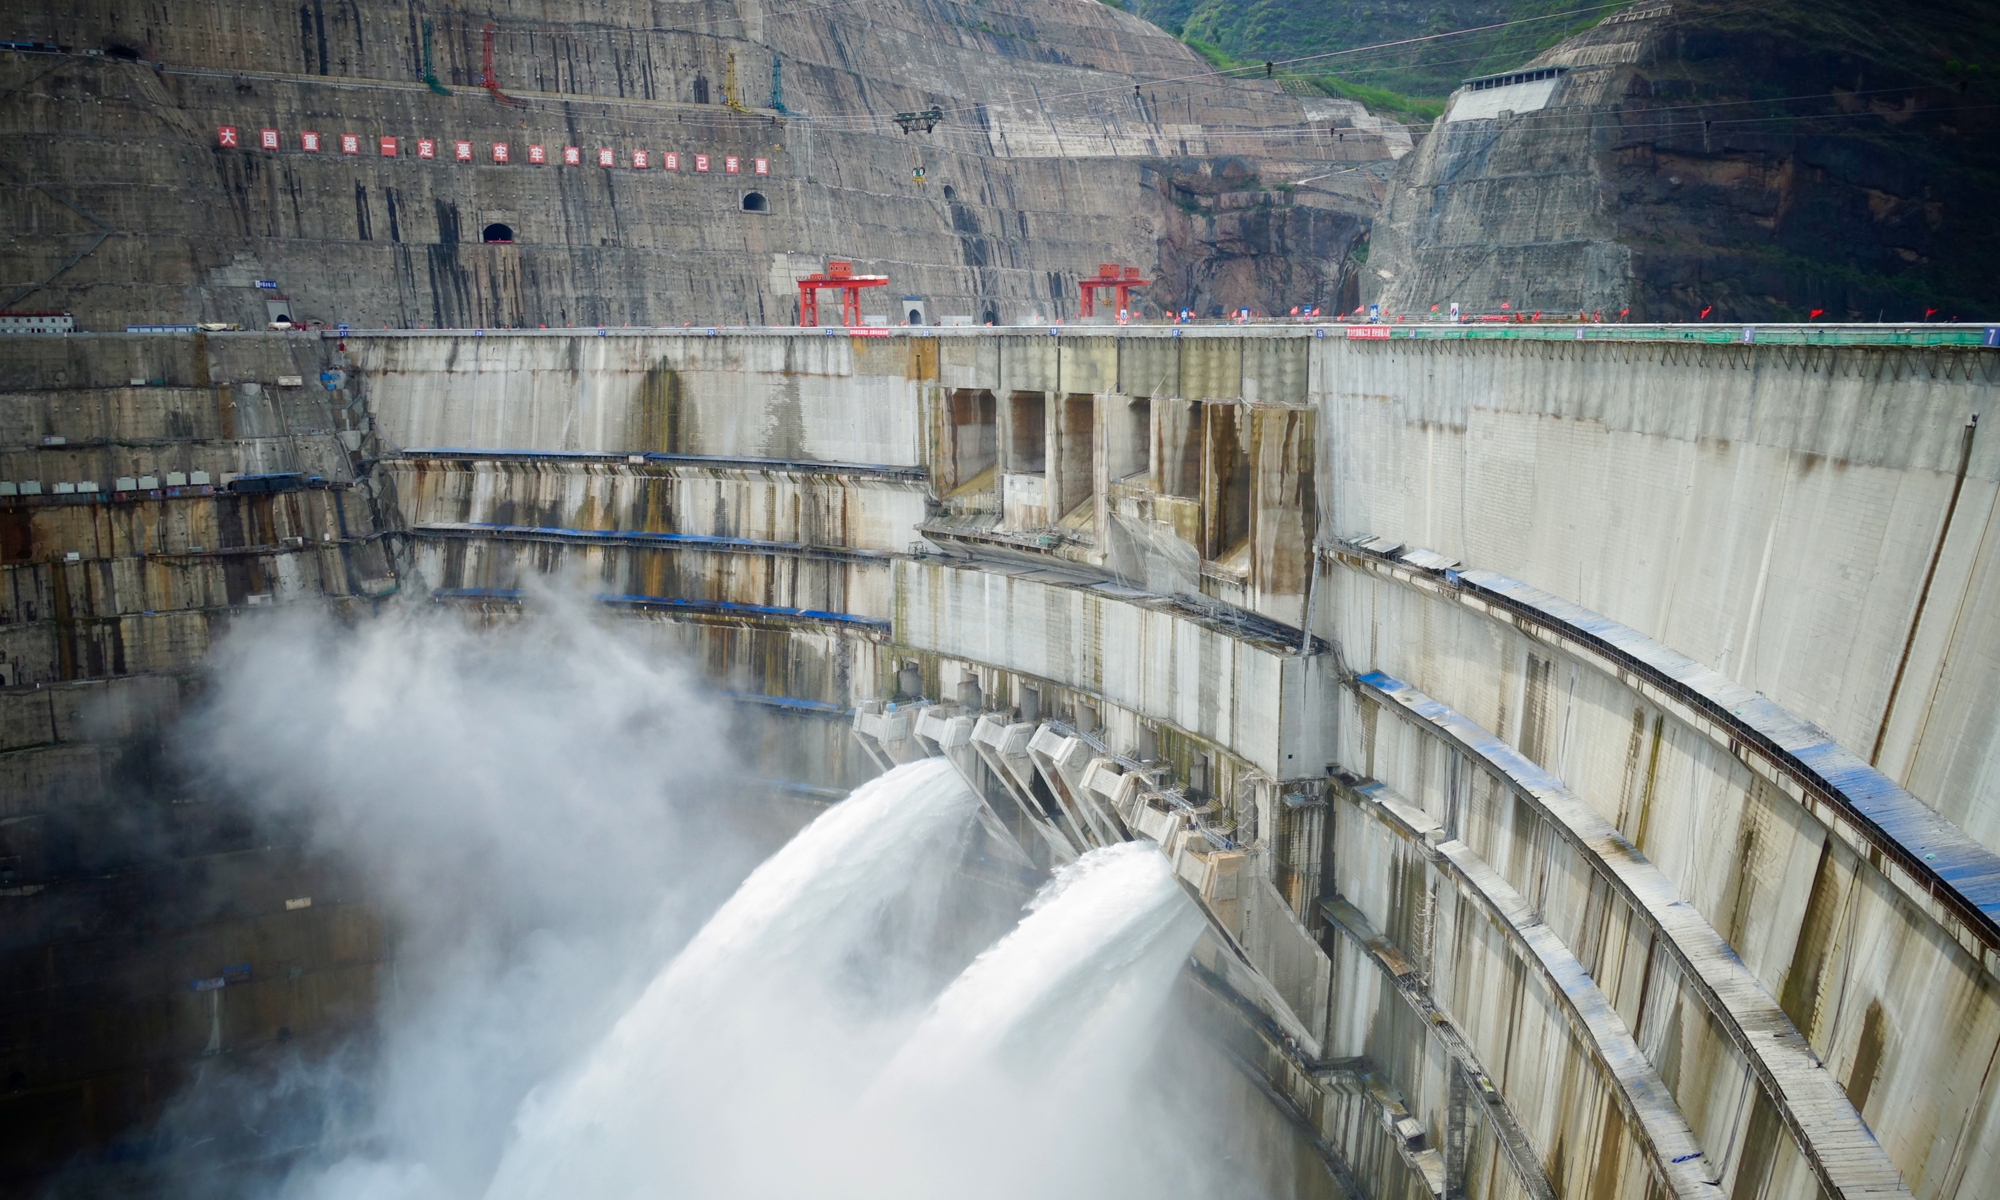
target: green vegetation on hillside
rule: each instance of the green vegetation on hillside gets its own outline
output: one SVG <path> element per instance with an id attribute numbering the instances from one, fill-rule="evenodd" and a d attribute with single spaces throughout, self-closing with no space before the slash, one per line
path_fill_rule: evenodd
<path id="1" fill-rule="evenodd" d="M 1286 70 L 1281 73 L 1287 80 L 1301 80 L 1328 96 L 1359 101 L 1372 112 L 1402 120 L 1422 123 L 1434 120 L 1443 112 L 1442 98 L 1411 97 L 1382 86 L 1372 86 L 1335 75 L 1315 72 Z M 1254 76 L 1265 60 L 1239 60 L 1212 44 L 1191 36 L 1183 36 L 1182 40 L 1219 71 L 1240 72 Z"/>
<path id="2" fill-rule="evenodd" d="M 1126 0 L 1123 6 L 1174 34 L 1220 70 L 1261 67 L 1263 63 L 1326 56 L 1310 62 L 1290 62 L 1276 69 L 1279 76 L 1298 79 L 1329 95 L 1358 100 L 1372 110 L 1401 119 L 1431 120 L 1441 111 L 1444 98 L 1465 78 L 1510 69 L 1617 10 L 1615 6 L 1591 9 L 1587 0 L 1303 0 Z M 1528 23 L 1400 46 L 1385 44 L 1512 21 Z"/>

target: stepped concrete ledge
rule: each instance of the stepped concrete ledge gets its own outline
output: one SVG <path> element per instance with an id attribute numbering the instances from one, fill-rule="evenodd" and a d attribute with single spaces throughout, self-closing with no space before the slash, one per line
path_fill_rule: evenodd
<path id="1" fill-rule="evenodd" d="M 1657 932 L 1718 1023 L 1752 1069 L 1827 1194 L 1833 1197 L 1909 1197 L 1909 1190 L 1836 1079 L 1824 1067 L 1774 998 L 1763 988 L 1722 936 L 1683 898 L 1667 877 L 1609 822 L 1555 778 L 1505 742 L 1442 703 L 1379 671 L 1359 675 L 1356 683 L 1395 712 L 1428 726 L 1436 735 L 1484 763 L 1547 819 Z"/>
<path id="2" fill-rule="evenodd" d="M 534 462 L 591 463 L 754 472 L 760 478 L 768 474 L 851 475 L 922 484 L 930 479 L 927 468 L 866 463 L 667 453 L 652 451 L 611 451 L 465 448 L 457 447 L 405 447 L 394 456 L 405 460 L 483 462 Z"/>
<path id="3" fill-rule="evenodd" d="M 1569 1015 L 1572 1028 L 1613 1084 L 1618 1103 L 1645 1148 L 1654 1177 L 1675 1196 L 1721 1198 L 1715 1168 L 1658 1071 L 1642 1051 L 1627 1024 L 1572 951 L 1501 874 L 1462 841 L 1448 836 L 1440 823 L 1377 780 L 1360 780 L 1340 786 L 1361 802 L 1357 807 L 1414 845 L 1434 867 L 1449 876 L 1463 894 L 1472 898 L 1491 923 L 1505 934 L 1517 958 L 1539 975 Z M 1528 1141 L 1505 1098 L 1489 1099 L 1478 1093 L 1507 1135 L 1501 1139 L 1525 1187 L 1539 1195 L 1553 1194 L 1532 1153 L 1521 1155 L 1514 1148 Z M 1382 939 L 1359 910 L 1339 900 L 1326 906 L 1330 921 L 1358 940 Z M 1454 1020 L 1440 1010 L 1430 1024 L 1434 1037 L 1449 1033 L 1479 1080 L 1490 1078 Z M 1427 992 L 1424 1003 L 1436 1007 Z"/>
<path id="4" fill-rule="evenodd" d="M 1715 670 L 1612 619 L 1497 572 L 1466 568 L 1434 552 L 1390 544 L 1381 539 L 1357 539 L 1344 544 L 1357 555 L 1350 563 L 1373 571 L 1393 562 L 1404 582 L 1429 584 L 1430 589 L 1519 625 L 1523 619 L 1567 651 L 1594 659 L 1717 740 L 1741 747 L 1745 760 L 1841 834 L 1861 853 L 1880 852 L 1882 873 L 1949 932 L 1991 975 L 2000 976 L 2000 856 L 1812 723 Z"/>
<path id="5" fill-rule="evenodd" d="M 678 547 L 721 552 L 833 558 L 847 560 L 887 560 L 894 556 L 883 552 L 852 548 L 700 535 L 639 531 L 598 530 L 472 522 L 419 523 L 406 532 L 418 536 L 449 537 L 484 537 L 507 540 L 542 540 L 592 544 Z"/>

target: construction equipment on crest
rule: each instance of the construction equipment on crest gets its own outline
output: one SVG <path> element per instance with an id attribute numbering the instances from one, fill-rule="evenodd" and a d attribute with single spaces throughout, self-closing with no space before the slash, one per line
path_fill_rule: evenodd
<path id="1" fill-rule="evenodd" d="M 1136 267 L 1123 267 L 1114 263 L 1098 264 L 1098 275 L 1079 279 L 1081 316 L 1090 317 L 1094 315 L 1096 292 L 1101 287 L 1115 291 L 1116 312 L 1129 312 L 1131 291 L 1147 286 L 1153 281 L 1141 278 L 1141 270 Z"/>
<path id="2" fill-rule="evenodd" d="M 860 293 L 863 288 L 887 286 L 887 275 L 854 275 L 851 262 L 829 261 L 823 274 L 817 272 L 798 280 L 800 326 L 809 328 L 818 326 L 818 293 L 821 289 L 838 291 L 841 295 L 841 325 L 850 327 L 861 326 Z"/>

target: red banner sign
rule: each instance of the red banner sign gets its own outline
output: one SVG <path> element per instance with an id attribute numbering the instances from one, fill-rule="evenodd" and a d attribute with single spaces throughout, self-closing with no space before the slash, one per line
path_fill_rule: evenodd
<path id="1" fill-rule="evenodd" d="M 1388 339 L 1391 335 L 1391 327 L 1384 325 L 1351 325 L 1346 327 L 1346 336 L 1350 339 L 1365 340 Z"/>
<path id="2" fill-rule="evenodd" d="M 651 151 L 638 148 L 629 152 L 629 167 L 641 171 L 655 167 L 677 172 L 683 169 L 684 154 L 674 151 L 661 152 L 656 164 Z M 283 134 L 278 129 L 260 128 L 256 130 L 258 148 L 269 151 L 281 151 Z M 217 126 L 217 146 L 236 149 L 242 145 L 241 130 L 235 126 Z M 320 153 L 323 149 L 321 133 L 305 130 L 299 133 L 299 148 L 305 153 Z M 348 133 L 336 135 L 341 154 L 359 155 L 363 135 Z M 438 157 L 440 142 L 431 138 L 415 138 L 416 157 L 430 160 Z M 376 142 L 381 157 L 399 157 L 400 138 L 380 135 Z M 527 146 L 527 162 L 541 166 L 550 161 L 548 147 L 538 144 Z M 512 160 L 509 142 L 491 143 L 491 162 L 504 165 Z M 618 165 L 618 151 L 605 146 L 595 151 L 598 166 L 612 169 Z M 734 175 L 744 172 L 744 159 L 736 155 L 723 155 L 720 168 L 724 173 Z M 473 142 L 453 141 L 454 160 L 465 163 L 473 162 Z M 581 166 L 584 160 L 580 147 L 560 147 L 562 165 Z M 757 156 L 749 161 L 750 172 L 758 177 L 771 174 L 771 159 Z M 711 172 L 711 154 L 692 154 L 691 169 L 698 174 Z M 1350 338 L 1388 337 L 1386 329 L 1363 329 L 1349 328 Z"/>

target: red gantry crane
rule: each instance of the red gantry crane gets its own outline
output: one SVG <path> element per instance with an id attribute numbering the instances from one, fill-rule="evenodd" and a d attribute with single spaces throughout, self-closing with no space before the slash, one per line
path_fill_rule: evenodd
<path id="1" fill-rule="evenodd" d="M 1094 302 L 1096 291 L 1101 288 L 1114 289 L 1116 302 L 1114 313 L 1128 311 L 1130 294 L 1133 289 L 1150 285 L 1152 281 L 1140 278 L 1140 269 L 1136 267 L 1122 267 L 1115 263 L 1100 263 L 1097 276 L 1079 279 L 1079 283 L 1082 317 L 1094 316 Z"/>
<path id="2" fill-rule="evenodd" d="M 817 296 L 820 289 L 838 289 L 841 294 L 842 325 L 852 327 L 861 325 L 860 294 L 863 288 L 887 286 L 887 275 L 854 275 L 851 262 L 829 261 L 824 274 L 816 273 L 799 280 L 799 322 L 801 327 L 814 327 L 818 325 Z"/>

